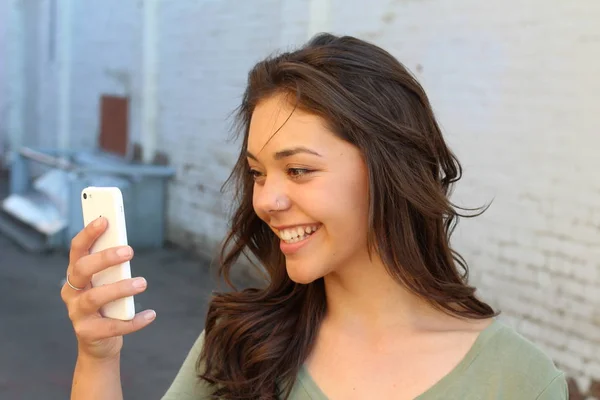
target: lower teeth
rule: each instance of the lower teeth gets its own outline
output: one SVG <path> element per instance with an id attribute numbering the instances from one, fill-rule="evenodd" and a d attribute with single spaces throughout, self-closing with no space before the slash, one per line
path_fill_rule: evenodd
<path id="1" fill-rule="evenodd" d="M 293 239 L 287 240 L 284 242 L 291 243 L 295 243 L 305 239 L 309 236 L 310 236 L 310 234 L 306 234 L 301 237 L 291 238 Z"/>

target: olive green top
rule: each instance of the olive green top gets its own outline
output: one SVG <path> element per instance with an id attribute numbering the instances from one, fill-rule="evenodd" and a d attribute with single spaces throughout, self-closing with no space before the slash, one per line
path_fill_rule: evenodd
<path id="1" fill-rule="evenodd" d="M 457 366 L 433 386 L 414 400 L 568 400 L 568 391 L 565 376 L 542 351 L 507 325 L 495 320 L 492 324 L 482 331 L 469 351 Z M 193 400 L 208 399 L 210 391 L 205 383 L 198 380 L 195 365 L 203 345 L 204 331 L 194 344 L 175 379 L 162 400 Z M 297 377 L 289 400 L 329 400 L 313 380 L 306 369 L 302 368 Z"/>

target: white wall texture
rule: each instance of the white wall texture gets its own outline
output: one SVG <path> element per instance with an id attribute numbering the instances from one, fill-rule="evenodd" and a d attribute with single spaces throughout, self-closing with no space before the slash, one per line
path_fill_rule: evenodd
<path id="1" fill-rule="evenodd" d="M 24 16 L 25 5 L 16 0 L 7 0 L 0 3 L 0 163 L 2 167 L 6 166 L 5 152 L 16 130 L 20 133 L 26 129 L 24 107 L 18 105 L 24 105 L 27 98 L 26 93 L 25 67 L 26 53 L 25 43 L 36 29 L 32 29 L 27 35 L 19 29 Z M 35 82 L 31 78 L 31 83 Z"/>
<path id="2" fill-rule="evenodd" d="M 71 82 L 72 88 L 71 100 L 72 104 L 70 146 L 76 148 L 88 148 L 96 146 L 99 133 L 99 102 L 102 95 L 130 96 L 130 114 L 131 120 L 130 137 L 133 142 L 139 137 L 140 81 L 141 60 L 142 8 L 141 1 L 97 0 L 95 1 L 73 1 L 72 72 Z"/>
<path id="3" fill-rule="evenodd" d="M 239 103 L 248 70 L 255 62 L 275 50 L 305 41 L 314 30 L 329 29 L 338 34 L 353 34 L 382 45 L 413 71 L 426 89 L 450 143 L 465 167 L 465 177 L 456 189 L 455 202 L 468 208 L 494 201 L 483 217 L 461 221 L 454 244 L 470 263 L 473 281 L 480 289 L 481 295 L 503 311 L 504 319 L 545 349 L 576 382 L 575 392 L 600 397 L 600 201 L 599 157 L 600 127 L 600 3 L 594 0 L 563 2 L 500 0 L 413 1 L 304 0 L 180 0 L 159 2 L 158 27 L 158 146 L 178 172 L 168 189 L 168 238 L 186 247 L 211 255 L 226 232 L 225 201 L 219 192 L 238 151 L 235 143 L 227 143 L 230 124 L 226 117 Z M 81 1 L 74 7 L 71 141 L 74 147 L 94 147 L 97 130 L 97 103 L 100 93 L 113 92 L 132 95 L 132 141 L 140 141 L 141 34 L 143 1 Z M 52 90 L 42 90 L 41 96 L 51 96 Z"/>
<path id="4" fill-rule="evenodd" d="M 185 1 L 162 3 L 160 40 L 159 91 L 160 107 L 159 122 L 161 135 L 159 145 L 175 163 L 178 173 L 169 191 L 169 236 L 177 242 L 211 252 L 227 231 L 224 222 L 226 207 L 219 192 L 220 186 L 227 177 L 239 149 L 228 141 L 229 137 L 228 129 L 231 122 L 228 116 L 239 103 L 248 71 L 256 61 L 281 46 L 304 40 L 308 11 L 303 2 L 270 0 L 243 2 L 231 1 Z"/>
<path id="5" fill-rule="evenodd" d="M 3 162 L 3 157 L 6 146 L 6 142 L 8 139 L 7 129 L 8 130 L 8 90 L 7 80 L 8 70 L 7 60 L 8 52 L 8 48 L 9 8 L 10 4 L 6 1 L 0 1 L 0 168 L 2 168 Z"/>

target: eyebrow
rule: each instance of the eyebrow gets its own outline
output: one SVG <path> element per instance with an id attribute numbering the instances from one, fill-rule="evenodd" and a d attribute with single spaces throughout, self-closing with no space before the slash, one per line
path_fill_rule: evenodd
<path id="1" fill-rule="evenodd" d="M 286 149 L 279 151 L 274 154 L 274 160 L 280 160 L 292 156 L 296 154 L 303 153 L 314 155 L 319 157 L 323 157 L 318 153 L 305 147 L 297 147 L 290 149 Z M 258 161 L 256 157 L 251 152 L 247 151 L 246 154 L 247 157 L 252 159 Z"/>

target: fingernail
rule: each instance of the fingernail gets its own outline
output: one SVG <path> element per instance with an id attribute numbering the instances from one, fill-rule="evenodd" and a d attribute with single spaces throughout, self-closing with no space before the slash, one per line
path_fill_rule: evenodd
<path id="1" fill-rule="evenodd" d="M 147 284 L 146 280 L 143 278 L 138 278 L 133 281 L 132 286 L 137 289 L 139 289 L 144 288 Z"/>
<path id="2" fill-rule="evenodd" d="M 123 247 L 118 249 L 117 251 L 117 255 L 121 257 L 127 257 L 131 255 L 132 254 L 132 250 L 128 245 L 127 247 Z"/>
<path id="3" fill-rule="evenodd" d="M 156 314 L 154 310 L 147 310 L 143 312 L 143 319 L 149 321 L 153 320 L 156 316 Z"/>
<path id="4" fill-rule="evenodd" d="M 96 228 L 101 226 L 103 222 L 103 221 L 102 217 L 100 217 L 96 219 L 93 223 L 93 227 L 95 227 Z"/>

